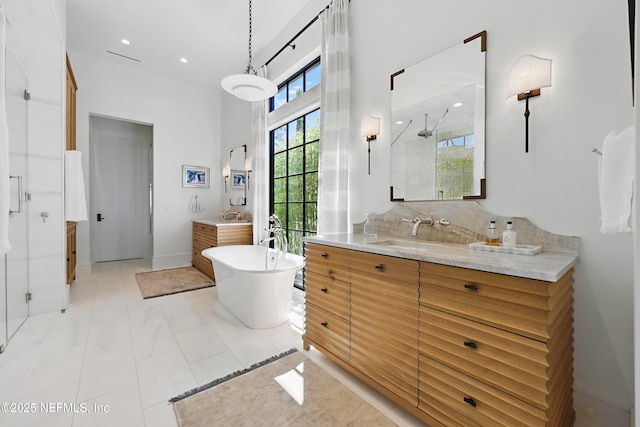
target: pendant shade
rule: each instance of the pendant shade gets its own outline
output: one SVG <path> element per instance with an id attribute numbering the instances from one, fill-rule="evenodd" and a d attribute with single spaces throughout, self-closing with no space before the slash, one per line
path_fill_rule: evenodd
<path id="1" fill-rule="evenodd" d="M 265 78 L 256 75 L 248 74 L 236 74 L 225 77 L 221 82 L 223 89 L 242 100 L 253 102 L 267 99 L 275 95 L 278 90 L 277 86 L 271 81 Z"/>

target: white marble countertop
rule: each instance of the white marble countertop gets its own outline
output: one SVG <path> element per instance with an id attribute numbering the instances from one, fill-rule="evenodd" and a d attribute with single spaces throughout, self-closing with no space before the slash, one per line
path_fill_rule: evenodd
<path id="1" fill-rule="evenodd" d="M 320 237 L 305 237 L 302 241 L 356 250 L 453 266 L 520 277 L 553 282 L 559 279 L 576 264 L 579 258 L 578 254 L 554 252 L 542 252 L 535 255 L 526 255 L 499 253 L 470 249 L 468 244 L 429 242 L 418 240 L 397 238 L 390 236 L 380 236 L 374 239 L 368 238 L 366 243 L 363 234 L 337 234 Z"/>
<path id="2" fill-rule="evenodd" d="M 192 220 L 192 222 L 215 226 L 233 226 L 248 225 L 252 225 L 252 222 L 242 220 L 238 221 L 230 220 Z"/>

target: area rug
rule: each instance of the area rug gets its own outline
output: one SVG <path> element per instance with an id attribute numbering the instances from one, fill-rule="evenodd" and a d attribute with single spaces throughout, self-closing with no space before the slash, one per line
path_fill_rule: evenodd
<path id="1" fill-rule="evenodd" d="M 193 267 L 178 268 L 139 273 L 135 275 L 137 283 L 140 289 L 143 299 L 156 297 L 199 289 L 214 286 L 214 282 L 208 277 Z"/>
<path id="2" fill-rule="evenodd" d="M 172 400 L 179 427 L 238 426 L 392 426 L 396 425 L 378 410 L 362 399 L 300 352 L 293 350 L 186 393 Z"/>

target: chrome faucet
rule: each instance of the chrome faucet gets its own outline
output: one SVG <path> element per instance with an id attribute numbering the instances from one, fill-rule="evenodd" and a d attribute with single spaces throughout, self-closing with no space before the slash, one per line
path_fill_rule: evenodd
<path id="1" fill-rule="evenodd" d="M 230 211 L 226 211 L 223 216 L 223 220 L 227 220 L 228 215 L 233 215 L 235 216 L 235 220 L 238 221 L 238 217 L 240 214 L 240 212 Z"/>
<path id="2" fill-rule="evenodd" d="M 282 252 L 288 252 L 288 243 L 286 235 L 286 230 L 282 226 L 280 219 L 274 214 L 269 217 L 270 228 L 266 230 L 270 236 L 260 241 L 260 244 L 274 242 L 274 248 Z"/>
<path id="3" fill-rule="evenodd" d="M 417 235 L 418 229 L 421 224 L 424 223 L 428 225 L 432 226 L 434 223 L 433 219 L 429 217 L 425 219 L 421 219 L 417 217 L 416 218 L 410 219 L 403 219 L 401 220 L 405 222 L 409 222 L 414 223 L 411 236 L 416 237 Z"/>

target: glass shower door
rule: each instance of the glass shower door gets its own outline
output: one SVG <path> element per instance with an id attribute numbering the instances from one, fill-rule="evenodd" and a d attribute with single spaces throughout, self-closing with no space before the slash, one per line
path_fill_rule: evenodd
<path id="1" fill-rule="evenodd" d="M 5 255 L 4 266 L 6 320 L 5 325 L 7 343 L 29 315 L 28 294 L 29 287 L 28 272 L 28 210 L 26 201 L 28 140 L 27 135 L 27 102 L 25 98 L 25 91 L 27 87 L 27 77 L 16 60 L 7 48 L 6 55 L 6 99 L 7 121 L 9 132 L 9 154 L 10 200 L 9 235 L 12 250 Z"/>

